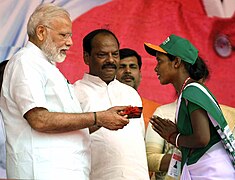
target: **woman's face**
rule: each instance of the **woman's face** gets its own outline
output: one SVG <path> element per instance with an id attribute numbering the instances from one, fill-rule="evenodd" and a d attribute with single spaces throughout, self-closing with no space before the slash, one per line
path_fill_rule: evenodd
<path id="1" fill-rule="evenodd" d="M 174 74 L 173 74 L 175 69 L 174 66 L 174 61 L 171 61 L 166 54 L 162 53 L 156 53 L 156 56 L 157 64 L 154 70 L 157 74 L 159 80 L 162 85 L 172 83 L 172 81 Z"/>

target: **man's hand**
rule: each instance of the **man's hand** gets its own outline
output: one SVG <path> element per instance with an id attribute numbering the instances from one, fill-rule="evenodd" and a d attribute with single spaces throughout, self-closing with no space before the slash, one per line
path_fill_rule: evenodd
<path id="1" fill-rule="evenodd" d="M 119 112 L 125 111 L 123 110 L 128 106 L 114 106 L 116 107 L 109 108 L 109 109 L 105 111 L 101 111 L 96 113 L 97 117 L 96 124 L 97 126 L 101 126 L 111 130 L 116 130 L 121 129 L 129 123 L 129 118 L 128 120 L 127 115 L 121 115 L 123 114 Z"/>

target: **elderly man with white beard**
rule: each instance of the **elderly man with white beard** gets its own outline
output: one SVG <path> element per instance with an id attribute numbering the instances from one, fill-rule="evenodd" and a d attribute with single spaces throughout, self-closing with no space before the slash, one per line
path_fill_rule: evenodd
<path id="1" fill-rule="evenodd" d="M 117 130 L 124 127 L 130 121 L 119 111 L 123 111 L 126 106 L 114 107 L 107 110 L 95 112 L 83 113 L 81 109 L 80 104 L 75 97 L 73 88 L 54 64 L 58 62 L 63 62 L 66 56 L 66 52 L 72 45 L 72 24 L 68 12 L 61 8 L 52 4 L 45 4 L 38 7 L 30 17 L 27 28 L 29 39 L 28 43 L 9 60 L 4 73 L 0 102 L 0 106 L 6 131 L 7 169 L 7 178 L 12 179 L 64 179 L 71 179 L 88 180 L 90 172 L 90 137 L 88 128 L 95 125 L 104 127 L 111 130 Z"/>

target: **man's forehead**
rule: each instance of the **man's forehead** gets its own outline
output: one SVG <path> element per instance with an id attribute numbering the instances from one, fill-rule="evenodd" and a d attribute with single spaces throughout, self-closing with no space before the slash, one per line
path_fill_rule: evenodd
<path id="1" fill-rule="evenodd" d="M 121 59 L 120 60 L 120 64 L 138 64 L 138 61 L 136 57 L 134 56 L 130 56 L 132 57 L 128 57 Z"/>

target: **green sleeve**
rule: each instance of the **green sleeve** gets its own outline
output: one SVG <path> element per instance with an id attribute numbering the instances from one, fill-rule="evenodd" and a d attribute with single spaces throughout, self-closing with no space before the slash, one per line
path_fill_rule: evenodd
<path id="1" fill-rule="evenodd" d="M 196 104 L 192 102 L 188 101 L 188 110 L 190 115 L 193 111 L 200 109 L 203 109 L 201 107 Z"/>

